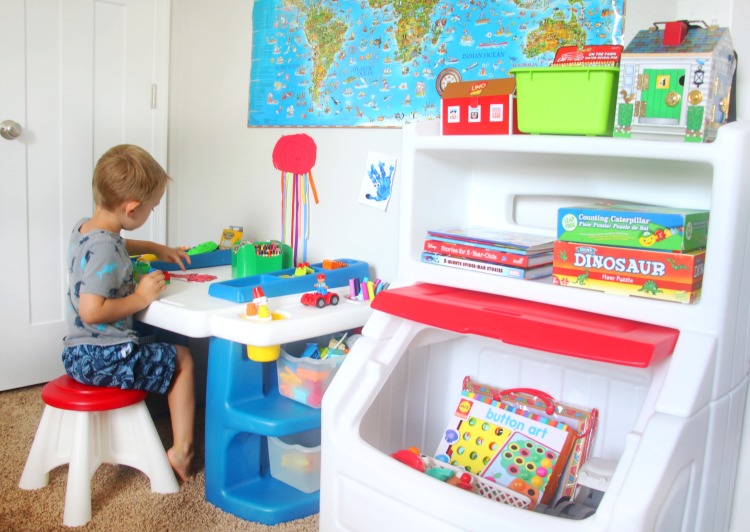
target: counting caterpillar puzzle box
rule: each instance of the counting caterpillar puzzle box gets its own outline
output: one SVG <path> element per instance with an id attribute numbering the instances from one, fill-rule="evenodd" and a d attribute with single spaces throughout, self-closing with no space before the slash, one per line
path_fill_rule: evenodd
<path id="1" fill-rule="evenodd" d="M 455 412 L 442 437 L 436 451 L 435 458 L 483 477 L 522 494 L 531 500 L 530 510 L 539 502 L 550 504 L 567 461 L 575 438 L 575 432 L 567 425 L 464 390 Z"/>
<path id="2" fill-rule="evenodd" d="M 664 251 L 686 252 L 706 247 L 709 216 L 709 212 L 702 210 L 672 208 L 656 206 L 602 202 L 593 204 L 561 208 L 558 211 L 558 240 L 582 243 Z"/>

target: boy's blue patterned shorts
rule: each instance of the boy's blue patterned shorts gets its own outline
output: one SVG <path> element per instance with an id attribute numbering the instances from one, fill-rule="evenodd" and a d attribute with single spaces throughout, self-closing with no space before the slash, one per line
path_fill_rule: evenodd
<path id="1" fill-rule="evenodd" d="M 164 394 L 168 391 L 176 366 L 177 355 L 175 346 L 164 343 L 152 343 L 141 345 L 130 342 L 109 346 L 101 346 L 88 344 L 66 347 L 63 352 L 62 358 L 66 372 L 76 381 L 89 385 L 145 390 L 151 392 Z"/>

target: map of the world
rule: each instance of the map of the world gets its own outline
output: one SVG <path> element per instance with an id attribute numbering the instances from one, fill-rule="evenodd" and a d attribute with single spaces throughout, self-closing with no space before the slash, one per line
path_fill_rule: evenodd
<path id="1" fill-rule="evenodd" d="M 624 0 L 255 0 L 253 10 L 253 35 L 248 126 L 332 126 L 399 127 L 406 123 L 439 118 L 441 89 L 449 82 L 511 77 L 507 72 L 515 67 L 549 66 L 560 46 L 604 44 L 622 44 Z"/>

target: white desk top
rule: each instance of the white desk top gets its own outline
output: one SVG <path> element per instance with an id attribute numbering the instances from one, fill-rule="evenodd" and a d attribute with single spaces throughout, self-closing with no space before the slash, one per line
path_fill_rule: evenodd
<path id="1" fill-rule="evenodd" d="M 369 301 L 353 301 L 348 299 L 348 287 L 329 289 L 339 294 L 340 300 L 337 305 L 321 308 L 306 306 L 300 303 L 301 294 L 269 298 L 269 308 L 271 313 L 284 318 L 266 321 L 245 317 L 246 304 L 233 302 L 207 295 L 210 282 L 189 282 L 173 279 L 160 299 L 154 302 L 146 309 L 135 315 L 135 320 L 193 338 L 213 336 L 249 345 L 260 346 L 276 345 L 323 335 L 362 326 L 367 320 L 371 312 Z M 214 267 L 188 270 L 188 273 L 215 275 L 218 282 L 231 279 L 231 266 Z"/>

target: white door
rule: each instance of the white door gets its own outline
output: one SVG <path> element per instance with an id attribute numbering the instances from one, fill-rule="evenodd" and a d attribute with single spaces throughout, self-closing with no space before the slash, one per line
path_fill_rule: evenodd
<path id="1" fill-rule="evenodd" d="M 65 258 L 70 230 L 77 219 L 92 214 L 91 184 L 93 167 L 98 157 L 112 145 L 128 142 L 141 145 L 166 167 L 169 18 L 170 0 L 0 0 L 0 18 L 3 28 L 3 45 L 0 50 L 0 122 L 9 120 L 18 124 L 23 132 L 13 140 L 0 137 L 0 174 L 3 271 L 0 282 L 0 391 L 47 381 L 62 374 L 61 351 L 65 332 L 64 295 L 67 288 Z M 166 234 L 166 208 L 163 204 L 151 218 L 151 222 L 130 236 L 164 242 Z"/>

